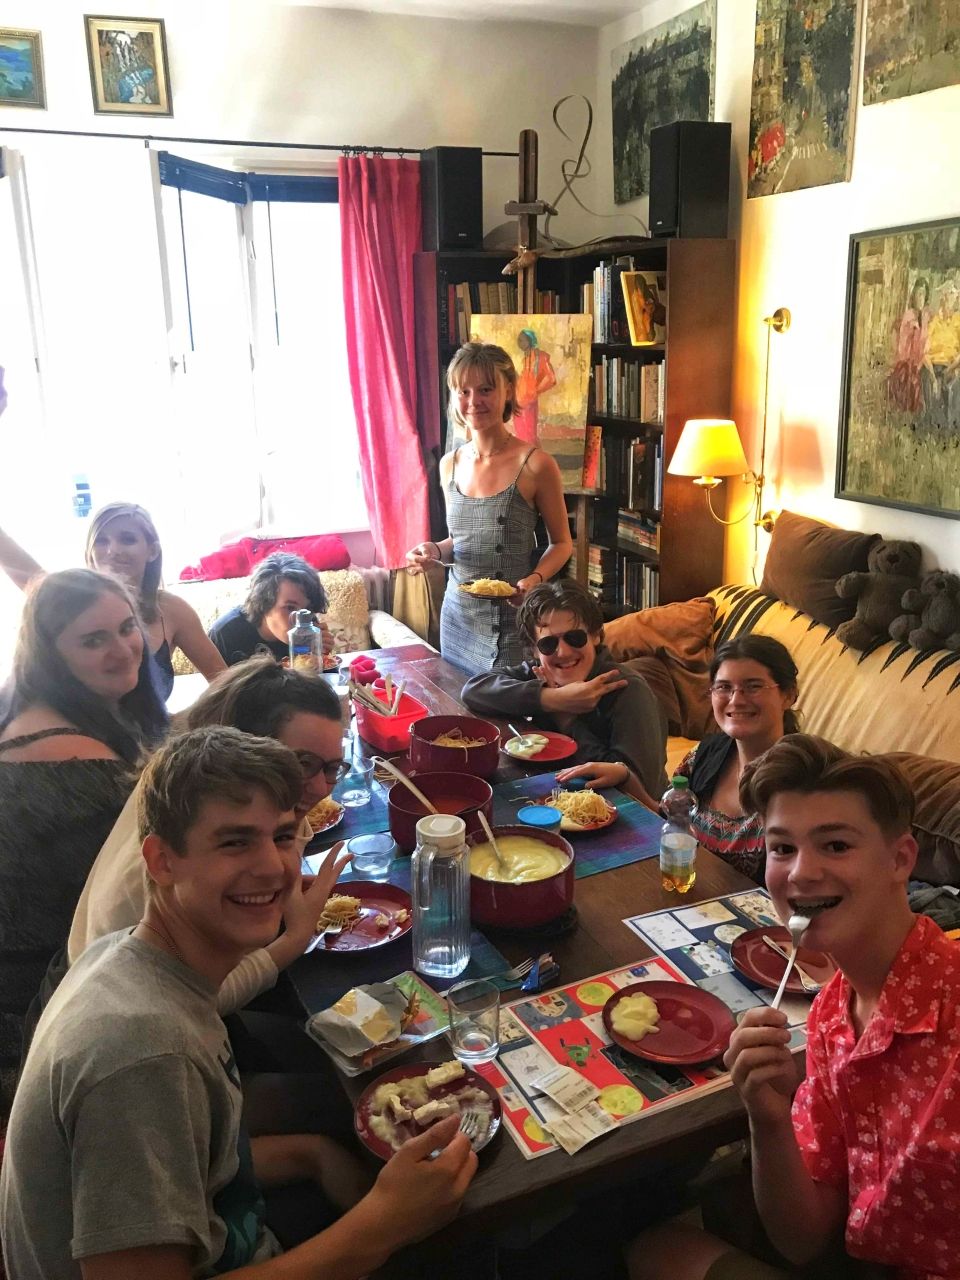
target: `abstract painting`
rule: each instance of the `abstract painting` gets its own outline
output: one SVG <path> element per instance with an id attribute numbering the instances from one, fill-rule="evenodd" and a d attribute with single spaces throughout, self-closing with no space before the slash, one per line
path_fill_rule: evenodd
<path id="1" fill-rule="evenodd" d="M 42 109 L 46 107 L 41 39 L 40 31 L 17 30 L 0 28 L 0 106 L 32 107 Z"/>
<path id="2" fill-rule="evenodd" d="M 859 0 L 822 0 L 814 5 L 808 0 L 757 0 L 748 169 L 748 197 L 763 196 L 849 180 L 852 155 Z"/>
<path id="3" fill-rule="evenodd" d="M 960 518 L 960 219 L 851 236 L 836 486 L 837 497 Z"/>
<path id="4" fill-rule="evenodd" d="M 867 7 L 864 59 L 863 102 L 867 105 L 929 91 L 960 82 L 960 0 L 869 0 Z"/>
<path id="5" fill-rule="evenodd" d="M 612 122 L 615 202 L 622 203 L 649 193 L 649 130 L 680 119 L 704 121 L 713 119 L 716 60 L 716 0 L 705 0 L 678 16 L 615 48 L 612 53 Z"/>
<path id="6" fill-rule="evenodd" d="M 172 110 L 163 19 L 84 16 L 94 109 L 97 114 L 172 115 Z"/>
<path id="7" fill-rule="evenodd" d="M 541 445 L 559 464 L 565 490 L 581 484 L 594 318 L 588 314 L 542 314 L 524 315 L 478 314 L 471 317 L 470 340 L 499 345 L 511 355 L 518 373 L 517 402 L 508 426 L 517 437 Z"/>

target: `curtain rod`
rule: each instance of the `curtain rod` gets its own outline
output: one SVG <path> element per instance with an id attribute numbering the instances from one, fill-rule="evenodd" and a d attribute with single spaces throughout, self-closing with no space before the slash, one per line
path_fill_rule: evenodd
<path id="1" fill-rule="evenodd" d="M 165 135 L 141 134 L 101 131 L 88 131 L 8 126 L 0 126 L 0 132 L 91 138 L 104 138 L 142 141 L 146 144 L 153 142 L 223 146 L 332 151 L 348 154 L 370 153 L 379 155 L 394 154 L 402 157 L 406 155 L 420 155 L 421 148 L 362 147 L 330 144 L 314 144 L 209 138 L 196 138 Z M 517 158 L 519 153 L 515 151 L 482 151 L 483 157 Z"/>

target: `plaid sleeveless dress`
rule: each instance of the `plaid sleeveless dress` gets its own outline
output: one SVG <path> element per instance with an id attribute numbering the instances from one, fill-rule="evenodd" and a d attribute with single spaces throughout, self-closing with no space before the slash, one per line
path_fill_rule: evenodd
<path id="1" fill-rule="evenodd" d="M 462 493 L 456 483 L 457 449 L 447 490 L 448 528 L 453 541 L 454 568 L 449 572 L 440 618 L 440 652 L 449 661 L 473 675 L 500 665 L 514 665 L 523 661 L 523 647 L 516 625 L 516 608 L 504 601 L 477 599 L 459 591 L 459 583 L 482 577 L 497 578 L 514 583 L 529 573 L 538 515 L 522 496 L 516 483 L 535 447 L 526 454 L 512 485 L 490 497 L 471 498 Z"/>

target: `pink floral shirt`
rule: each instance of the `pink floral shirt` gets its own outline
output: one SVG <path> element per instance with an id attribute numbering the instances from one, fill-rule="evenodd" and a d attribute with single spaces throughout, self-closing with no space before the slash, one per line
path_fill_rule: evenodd
<path id="1" fill-rule="evenodd" d="M 919 916 L 895 959 L 874 1012 L 858 1042 L 850 1016 L 851 987 L 838 973 L 815 1001 L 808 1022 L 807 1076 L 794 1100 L 793 1124 L 806 1165 L 813 1179 L 847 1189 L 849 1208 L 846 1231 L 847 1251 L 853 1256 L 896 1267 L 901 1280 L 960 1277 L 960 943 L 948 940 L 930 918 Z"/>

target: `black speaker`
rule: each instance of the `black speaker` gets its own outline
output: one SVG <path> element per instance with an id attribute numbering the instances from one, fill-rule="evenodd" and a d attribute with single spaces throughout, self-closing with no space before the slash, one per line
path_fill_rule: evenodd
<path id="1" fill-rule="evenodd" d="M 482 151 L 479 147 L 446 147 L 429 148 L 420 153 L 421 175 L 422 236 L 424 251 L 454 249 L 481 249 L 483 237 Z"/>
<path id="2" fill-rule="evenodd" d="M 731 125 L 724 122 L 679 121 L 650 130 L 650 186 L 649 219 L 651 236 L 705 237 L 726 238 L 728 233 Z"/>

